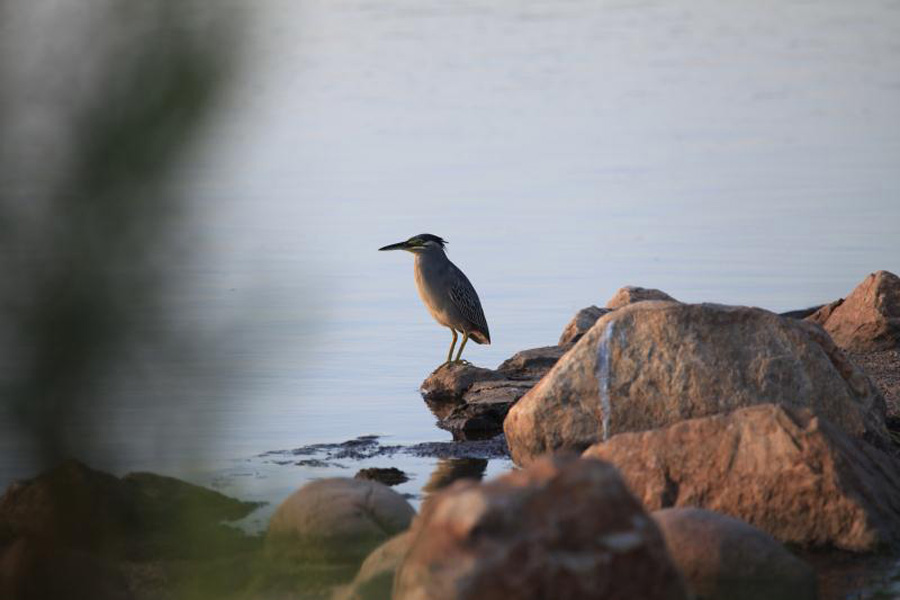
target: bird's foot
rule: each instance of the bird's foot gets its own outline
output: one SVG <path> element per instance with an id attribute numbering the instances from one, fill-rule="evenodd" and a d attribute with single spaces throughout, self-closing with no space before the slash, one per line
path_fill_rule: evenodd
<path id="1" fill-rule="evenodd" d="M 458 365 L 463 366 L 472 366 L 474 365 L 465 359 L 456 359 L 454 360 L 446 361 L 437 368 L 441 368 Z"/>

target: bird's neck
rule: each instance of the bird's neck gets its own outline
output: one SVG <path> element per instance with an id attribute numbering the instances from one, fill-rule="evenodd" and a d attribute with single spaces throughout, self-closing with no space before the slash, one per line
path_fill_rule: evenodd
<path id="1" fill-rule="evenodd" d="M 418 264 L 427 264 L 438 261 L 446 260 L 446 256 L 443 250 L 439 249 L 434 249 L 423 252 L 416 253 L 415 259 Z"/>

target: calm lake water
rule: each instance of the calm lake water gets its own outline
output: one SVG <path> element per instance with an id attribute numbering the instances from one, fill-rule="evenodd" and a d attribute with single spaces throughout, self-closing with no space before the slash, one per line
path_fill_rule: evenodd
<path id="1" fill-rule="evenodd" d="M 236 495 L 276 503 L 311 477 L 352 474 L 361 466 L 398 466 L 414 476 L 398 490 L 417 496 L 439 461 L 398 456 L 328 467 L 282 465 L 260 454 L 270 451 L 380 434 L 387 445 L 449 440 L 418 396 L 418 384 L 445 357 L 450 335 L 431 320 L 415 293 L 411 255 L 376 252 L 378 247 L 426 231 L 449 239 L 449 255 L 477 287 L 495 340 L 491 346 L 468 345 L 466 357 L 491 368 L 520 349 L 551 344 L 577 309 L 604 302 L 623 284 L 657 287 L 682 300 L 756 305 L 781 312 L 840 298 L 873 269 L 900 269 L 900 1 L 586 1 L 470 2 L 338 0 L 269 0 L 227 5 L 248 22 L 243 65 L 202 141 L 178 177 L 178 187 L 193 203 L 185 229 L 192 230 L 196 250 L 168 267 L 179 284 L 169 298 L 172 312 L 160 329 L 204 332 L 194 361 L 176 366 L 189 376 L 175 378 L 166 357 L 146 356 L 117 383 L 92 463 L 122 471 L 146 469 L 183 476 Z M 4 481 L 29 473 L 21 441 L 7 431 L 0 473 Z M 509 469 L 508 461 L 491 461 L 487 476 Z"/>

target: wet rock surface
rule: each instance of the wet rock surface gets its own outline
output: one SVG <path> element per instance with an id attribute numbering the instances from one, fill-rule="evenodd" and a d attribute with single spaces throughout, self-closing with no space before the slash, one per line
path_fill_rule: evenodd
<path id="1" fill-rule="evenodd" d="M 492 381 L 503 379 L 502 375 L 490 369 L 479 367 L 465 362 L 444 364 L 431 373 L 421 386 L 420 391 L 426 402 L 435 406 L 433 410 L 437 413 L 438 407 L 446 405 L 450 406 L 460 403 L 464 394 L 475 382 L 486 381 Z"/>
<path id="2" fill-rule="evenodd" d="M 823 307 L 808 317 L 808 320 L 822 325 L 839 347 L 855 352 L 868 352 L 900 349 L 900 277 L 887 271 L 878 271 L 871 274 L 852 291 L 845 299 L 837 301 Z"/>
<path id="3" fill-rule="evenodd" d="M 438 419 L 438 426 L 453 433 L 455 439 L 465 440 L 491 438 L 502 431 L 502 424 L 510 408 L 547 373 L 568 348 L 557 346 L 549 346 L 521 351 L 502 363 L 496 370 L 485 369 L 465 363 L 445 364 L 434 371 L 422 384 L 421 391 L 426 403 Z"/>
<path id="4" fill-rule="evenodd" d="M 817 583 L 815 573 L 811 566 L 795 556 L 770 536 L 742 521 L 715 512 L 694 508 L 671 508 L 653 512 L 652 516 L 664 537 L 669 553 L 697 600 L 817 600 Z"/>
<path id="5" fill-rule="evenodd" d="M 791 410 L 773 404 L 740 409 L 729 414 L 688 420 L 664 428 L 638 433 L 622 433 L 585 451 L 584 456 L 610 461 L 621 471 L 630 488 L 650 511 L 668 507 L 701 507 L 739 518 L 784 542 L 806 547 L 828 547 L 860 552 L 882 549 L 900 543 L 900 461 L 861 440 L 851 437 L 808 409 Z"/>
<path id="6" fill-rule="evenodd" d="M 565 449 L 579 450 L 621 432 L 655 429 L 689 418 L 727 412 L 743 406 L 766 403 L 811 407 L 851 434 L 888 444 L 884 420 L 884 399 L 869 378 L 848 360 L 819 326 L 753 308 L 705 304 L 692 305 L 669 302 L 648 301 L 635 303 L 608 313 L 510 410 L 503 425 L 514 460 L 521 465 L 545 452 Z"/>
<path id="7" fill-rule="evenodd" d="M 299 447 L 294 449 L 270 451 L 262 454 L 258 457 L 278 464 L 298 464 L 294 457 L 313 456 L 317 460 L 342 468 L 350 468 L 349 462 L 378 457 L 390 457 L 404 455 L 425 458 L 466 458 L 483 459 L 508 458 L 509 452 L 504 436 L 502 434 L 489 439 L 451 442 L 429 442 L 407 445 L 382 444 L 378 435 L 366 435 L 340 443 L 322 443 Z"/>
<path id="8" fill-rule="evenodd" d="M 513 472 L 483 485 L 460 481 L 435 496 L 416 520 L 411 531 L 411 545 L 397 573 L 393 593 L 394 599 L 521 599 L 539 598 L 572 599 L 678 599 L 686 597 L 680 576 L 668 557 L 659 530 L 627 489 L 614 468 L 599 461 L 570 459 L 545 459 L 524 470 Z"/>

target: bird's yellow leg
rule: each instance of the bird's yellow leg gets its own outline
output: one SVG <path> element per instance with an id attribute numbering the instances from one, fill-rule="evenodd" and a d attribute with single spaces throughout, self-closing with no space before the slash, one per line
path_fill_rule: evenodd
<path id="1" fill-rule="evenodd" d="M 456 362 L 460 362 L 461 355 L 469 337 L 468 333 L 464 333 L 462 342 L 459 349 L 456 359 Z"/>
<path id="2" fill-rule="evenodd" d="M 451 345 L 448 354 L 447 360 L 445 364 L 449 364 L 452 360 L 453 352 L 458 339 L 456 330 L 452 329 L 451 330 L 453 337 Z"/>

